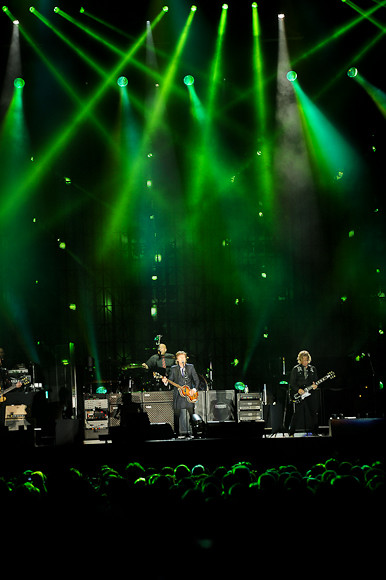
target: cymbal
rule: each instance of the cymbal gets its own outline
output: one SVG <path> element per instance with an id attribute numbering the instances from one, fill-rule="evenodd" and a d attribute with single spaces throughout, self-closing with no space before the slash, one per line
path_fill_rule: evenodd
<path id="1" fill-rule="evenodd" d="M 145 368 L 141 366 L 143 365 L 139 363 L 128 363 L 130 364 L 121 367 L 122 370 L 140 369 Z"/>

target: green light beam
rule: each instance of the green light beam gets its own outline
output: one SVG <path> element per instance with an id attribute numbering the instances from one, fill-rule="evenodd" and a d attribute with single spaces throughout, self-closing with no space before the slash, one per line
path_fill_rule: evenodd
<path id="1" fill-rule="evenodd" d="M 310 157 L 312 159 L 314 171 L 315 171 L 320 183 L 329 191 L 332 185 L 337 178 L 346 180 L 348 177 L 351 181 L 355 181 L 359 176 L 362 165 L 358 156 L 355 152 L 326 117 L 303 91 L 299 83 L 292 83 L 297 100 Z"/>
<path id="2" fill-rule="evenodd" d="M 125 52 L 123 51 L 115 45 L 109 42 L 100 35 L 95 32 L 89 27 L 86 26 L 59 8 L 57 13 L 92 38 L 107 48 L 113 53 L 117 55 L 121 58 L 125 58 Z M 161 82 L 161 75 L 155 70 L 148 67 L 133 57 L 130 61 L 130 64 L 141 71 L 150 76 L 157 82 Z M 139 99 L 135 99 L 132 94 L 131 100 L 138 110 L 143 112 L 144 108 L 143 104 Z M 105 72 L 103 69 L 102 73 L 104 76 Z"/>
<path id="3" fill-rule="evenodd" d="M 39 57 L 58 83 L 68 95 L 82 110 L 86 103 L 80 99 L 77 93 L 59 72 L 56 64 L 50 61 L 44 52 L 40 49 L 38 45 L 26 31 L 22 25 L 19 25 L 20 31 L 31 47 Z M 98 118 L 91 112 L 89 116 L 93 123 L 101 133 L 105 139 L 107 139 L 113 148 L 116 144 L 112 141 L 110 133 L 106 129 L 100 122 Z"/>
<path id="4" fill-rule="evenodd" d="M 252 37 L 253 41 L 252 58 L 252 67 L 254 75 L 254 86 L 255 90 L 254 101 L 256 108 L 257 123 L 256 156 L 255 162 L 256 172 L 256 177 L 258 181 L 257 191 L 261 192 L 263 208 L 268 209 L 273 205 L 273 187 L 271 167 L 272 167 L 272 154 L 270 140 L 267 131 L 267 101 L 265 92 L 264 71 L 263 54 L 260 42 L 260 25 L 258 9 L 255 3 L 252 7 Z"/>
<path id="5" fill-rule="evenodd" d="M 216 43 L 211 63 L 211 67 L 209 77 L 209 85 L 208 102 L 206 108 L 206 112 L 204 115 L 202 107 L 194 110 L 200 111 L 200 120 L 206 122 L 202 124 L 202 131 L 194 155 L 195 159 L 193 165 L 191 183 L 188 194 L 188 205 L 190 217 L 189 224 L 190 233 L 194 236 L 199 226 L 200 218 L 200 214 L 197 210 L 201 205 L 202 199 L 205 194 L 203 185 L 208 180 L 209 176 L 222 180 L 225 172 L 221 172 L 218 160 L 222 157 L 213 150 L 219 148 L 213 128 L 214 115 L 217 92 L 219 87 L 219 81 L 221 77 L 223 49 L 227 21 L 228 9 L 222 8 L 217 31 Z M 190 87 L 188 87 L 191 99 L 194 95 Z"/>
<path id="6" fill-rule="evenodd" d="M 373 38 L 371 42 L 366 44 L 360 51 L 353 56 L 344 68 L 347 69 L 349 68 L 352 62 L 359 63 L 364 55 L 368 53 L 368 51 L 374 47 L 380 40 L 384 38 L 384 33 L 380 32 L 378 35 Z M 342 76 L 342 71 L 340 71 L 334 76 L 336 77 L 331 78 L 329 82 L 324 85 L 322 89 L 318 93 L 318 94 L 314 96 L 314 100 L 318 100 L 326 91 L 330 89 L 333 84 Z"/>
<path id="7" fill-rule="evenodd" d="M 111 246 L 116 231 L 118 231 L 120 223 L 127 220 L 130 213 L 130 207 L 134 201 L 134 197 L 132 193 L 135 189 L 137 183 L 140 183 L 140 176 L 147 158 L 146 153 L 149 148 L 153 135 L 163 122 L 163 114 L 167 100 L 171 91 L 179 62 L 188 37 L 189 31 L 195 14 L 195 10 L 191 10 L 186 21 L 170 63 L 165 75 L 162 85 L 159 89 L 157 97 L 151 110 L 145 128 L 141 145 L 139 149 L 136 162 L 131 167 L 131 173 L 130 178 L 122 189 L 119 198 L 115 204 L 101 249 L 101 255 L 105 254 Z"/>
<path id="8" fill-rule="evenodd" d="M 116 79 L 122 69 L 131 59 L 143 44 L 146 39 L 147 31 L 140 35 L 140 36 L 125 56 L 112 71 L 109 75 L 105 75 L 101 84 L 94 94 L 77 113 L 72 120 L 55 140 L 47 146 L 46 150 L 42 155 L 39 161 L 30 172 L 28 176 L 15 190 L 13 195 L 15 199 L 21 198 L 26 192 L 31 191 L 34 185 L 41 177 L 52 162 L 55 157 L 59 155 L 62 150 L 73 136 L 84 120 L 89 116 L 91 112 L 108 88 L 112 86 L 116 87 Z M 150 26 L 154 27 L 160 22 L 165 12 L 161 11 Z"/>
<path id="9" fill-rule="evenodd" d="M 386 93 L 367 81 L 362 75 L 358 74 L 355 78 L 356 82 L 363 88 L 370 97 L 385 119 L 386 117 Z"/>
<path id="10" fill-rule="evenodd" d="M 372 18 L 372 14 L 376 11 L 373 9 L 366 11 L 362 10 L 360 7 L 355 4 L 350 0 L 345 0 L 345 3 L 348 5 L 360 14 L 362 18 L 367 20 L 373 24 L 377 27 L 384 33 L 386 32 L 386 27 L 376 20 L 377 19 Z M 386 5 L 386 2 L 381 2 L 374 8 L 378 8 L 382 6 Z"/>

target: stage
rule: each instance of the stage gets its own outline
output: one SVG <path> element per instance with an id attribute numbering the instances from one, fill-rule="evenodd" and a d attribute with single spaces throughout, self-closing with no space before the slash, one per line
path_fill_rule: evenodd
<path id="1" fill-rule="evenodd" d="M 36 445 L 36 435 L 26 430 L 15 432 L 2 432 L 1 438 L 2 456 L 0 475 L 7 476 L 29 469 L 50 473 L 73 467 L 84 473 L 94 474 L 103 464 L 121 471 L 129 462 L 138 462 L 147 468 L 161 469 L 166 466 L 174 467 L 182 463 L 191 468 L 200 463 L 210 470 L 220 466 L 230 467 L 238 462 L 249 462 L 258 471 L 282 465 L 293 465 L 304 472 L 313 465 L 334 457 L 340 460 L 364 464 L 384 460 L 384 419 L 343 419 L 331 420 L 329 426 L 321 427 L 319 436 L 311 436 L 299 431 L 292 439 L 285 433 L 272 434 L 271 430 L 254 426 L 218 424 L 216 429 L 209 435 L 187 439 L 179 438 L 165 438 L 166 430 L 161 426 L 155 426 L 145 437 L 121 431 L 101 439 L 86 440 L 82 436 L 69 441 L 58 442 L 52 439 L 44 443 L 40 440 Z"/>

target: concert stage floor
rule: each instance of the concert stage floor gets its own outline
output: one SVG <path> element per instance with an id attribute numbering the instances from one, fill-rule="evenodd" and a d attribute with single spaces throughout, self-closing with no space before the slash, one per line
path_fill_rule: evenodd
<path id="1" fill-rule="evenodd" d="M 284 434 L 271 435 L 268 431 L 259 436 L 240 436 L 237 431 L 217 437 L 205 437 L 189 439 L 154 439 L 122 438 L 117 441 L 106 440 L 82 441 L 73 444 L 40 446 L 24 444 L 18 433 L 2 441 L 2 457 L 0 465 L 0 476 L 22 471 L 26 469 L 39 470 L 47 473 L 72 467 L 76 468 L 83 472 L 95 472 L 101 466 L 106 464 L 120 470 L 130 462 L 137 461 L 146 467 L 160 468 L 166 466 L 174 466 L 183 463 L 191 467 L 199 463 L 210 469 L 220 465 L 229 466 L 242 461 L 250 462 L 259 471 L 270 467 L 293 464 L 300 469 L 305 470 L 316 463 L 324 461 L 331 457 L 364 464 L 384 460 L 384 421 L 380 419 L 358 419 L 360 420 L 334 422 L 321 436 L 307 436 L 303 433 L 297 433 L 293 439 Z"/>

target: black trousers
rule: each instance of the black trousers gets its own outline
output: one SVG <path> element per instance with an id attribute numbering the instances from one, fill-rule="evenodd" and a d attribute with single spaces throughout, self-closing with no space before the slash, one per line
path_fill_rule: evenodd
<path id="1" fill-rule="evenodd" d="M 289 429 L 289 434 L 293 435 L 296 430 L 303 430 L 311 433 L 316 434 L 318 429 L 318 415 L 320 404 L 320 396 L 319 392 L 313 392 L 310 396 L 304 399 L 299 403 L 293 404 L 294 410 L 294 414 L 293 414 Z"/>
<path id="2" fill-rule="evenodd" d="M 191 422 L 190 420 L 195 408 L 195 404 L 190 402 L 189 400 L 179 394 L 178 389 L 174 388 L 173 398 L 174 416 L 174 427 L 176 435 L 186 436 L 192 434 Z"/>

